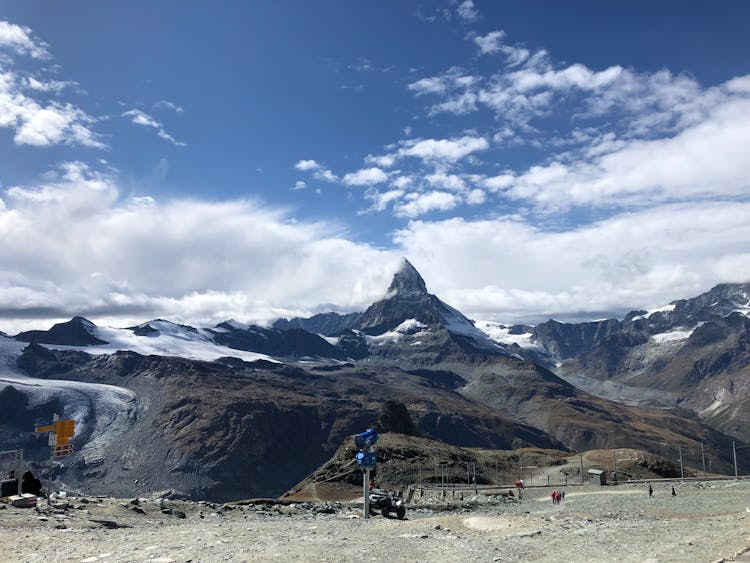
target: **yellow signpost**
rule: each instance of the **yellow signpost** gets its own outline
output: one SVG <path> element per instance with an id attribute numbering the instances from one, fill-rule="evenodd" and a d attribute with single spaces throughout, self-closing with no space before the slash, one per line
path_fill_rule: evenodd
<path id="1" fill-rule="evenodd" d="M 52 476 L 53 470 L 53 458 L 71 454 L 73 453 L 73 444 L 69 443 L 75 432 L 75 421 L 72 419 L 60 420 L 58 415 L 54 414 L 52 424 L 36 427 L 35 432 L 40 433 L 49 432 L 49 444 L 51 447 L 47 495 L 48 505 L 50 502 Z"/>
<path id="2" fill-rule="evenodd" d="M 75 422 L 72 418 L 67 420 L 59 420 L 54 423 L 56 435 L 57 435 L 56 446 L 63 446 L 68 445 L 70 439 L 74 436 L 75 430 Z"/>
<path id="3" fill-rule="evenodd" d="M 65 420 L 55 420 L 52 424 L 36 427 L 35 431 L 38 433 L 51 432 L 55 435 L 54 442 L 50 444 L 56 447 L 68 445 L 75 432 L 75 422 L 72 418 Z"/>

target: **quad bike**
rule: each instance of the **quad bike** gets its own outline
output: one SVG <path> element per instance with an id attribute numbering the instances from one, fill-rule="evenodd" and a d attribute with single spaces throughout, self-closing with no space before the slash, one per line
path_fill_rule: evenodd
<path id="1" fill-rule="evenodd" d="M 399 519 L 403 519 L 406 514 L 405 502 L 401 492 L 392 493 L 381 489 L 371 489 L 369 494 L 370 508 L 371 511 L 380 510 L 383 516 L 388 517 L 393 511 Z"/>

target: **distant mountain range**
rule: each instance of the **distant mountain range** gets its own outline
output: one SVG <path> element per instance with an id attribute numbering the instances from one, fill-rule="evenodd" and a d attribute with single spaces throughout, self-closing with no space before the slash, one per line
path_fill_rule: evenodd
<path id="1" fill-rule="evenodd" d="M 382 404 L 392 398 L 407 406 L 417 433 L 458 446 L 501 448 L 532 446 L 576 450 L 617 446 L 659 451 L 665 443 L 696 451 L 703 447 L 718 469 L 730 470 L 731 441 L 750 442 L 750 421 L 741 401 L 748 395 L 749 285 L 722 285 L 694 299 L 677 301 L 657 311 L 635 311 L 623 319 L 571 324 L 548 321 L 533 327 L 474 322 L 427 291 L 425 281 L 405 259 L 384 297 L 361 313 L 326 313 L 309 318 L 281 319 L 269 328 L 227 321 L 210 328 L 195 328 L 159 319 L 124 329 L 101 327 L 79 316 L 46 330 L 0 337 L 0 441 L 44 458 L 45 441 L 31 430 L 57 412 L 79 421 L 75 453 L 59 467 L 59 482 L 103 494 L 125 494 L 157 488 L 174 488 L 189 496 L 219 500 L 279 494 L 317 468 L 350 436 L 376 421 Z M 739 461 L 750 467 L 744 453 Z"/>

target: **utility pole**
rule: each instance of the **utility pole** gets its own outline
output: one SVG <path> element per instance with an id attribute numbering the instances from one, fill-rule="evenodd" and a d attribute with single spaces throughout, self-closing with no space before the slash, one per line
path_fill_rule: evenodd
<path id="1" fill-rule="evenodd" d="M 614 449 L 612 451 L 612 478 L 615 483 L 616 483 L 617 479 L 616 478 L 616 453 Z"/>
<path id="2" fill-rule="evenodd" d="M 737 481 L 738 477 L 738 468 L 737 463 L 736 448 L 735 441 L 732 441 L 733 454 L 734 464 L 735 478 Z"/>
<path id="3" fill-rule="evenodd" d="M 684 484 L 684 478 L 683 459 L 682 454 L 681 445 L 678 444 L 679 457 L 681 473 L 681 480 Z"/>
<path id="4" fill-rule="evenodd" d="M 584 485 L 584 481 L 583 464 L 583 452 L 580 452 L 580 469 L 581 485 Z"/>
<path id="5" fill-rule="evenodd" d="M 445 499 L 446 490 L 445 492 L 446 484 L 446 464 L 444 463 L 442 464 L 441 465 L 441 472 L 442 494 L 442 498 Z"/>
<path id="6" fill-rule="evenodd" d="M 703 467 L 704 479 L 707 478 L 706 468 L 706 464 L 704 450 L 704 445 L 702 441 L 701 444 L 701 449 L 702 463 Z"/>

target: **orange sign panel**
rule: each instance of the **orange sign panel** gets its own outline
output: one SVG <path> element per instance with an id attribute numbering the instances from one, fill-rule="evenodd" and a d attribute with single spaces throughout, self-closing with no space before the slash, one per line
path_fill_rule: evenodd
<path id="1" fill-rule="evenodd" d="M 57 436 L 56 445 L 59 446 L 63 446 L 68 444 L 70 439 L 74 436 L 75 430 L 75 422 L 73 419 L 61 420 L 53 422 Z"/>

